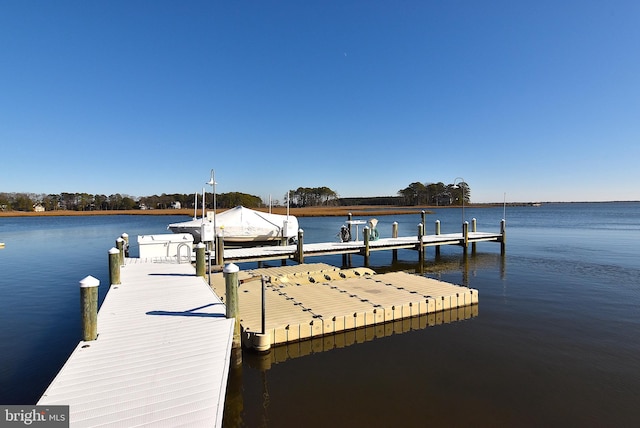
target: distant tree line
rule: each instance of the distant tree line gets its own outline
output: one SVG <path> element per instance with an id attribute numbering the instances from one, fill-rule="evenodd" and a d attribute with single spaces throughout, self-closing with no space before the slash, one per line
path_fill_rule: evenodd
<path id="1" fill-rule="evenodd" d="M 81 193 L 40 194 L 30 193 L 0 193 L 0 211 L 33 211 L 40 207 L 47 211 L 64 210 L 84 211 L 103 210 L 164 209 L 177 207 L 194 209 L 202 207 L 202 195 L 198 195 L 197 204 L 194 194 L 166 194 L 138 197 L 118 193 L 109 195 Z M 285 205 L 288 197 L 291 207 L 363 205 L 393 205 L 398 206 L 433 205 L 438 206 L 459 205 L 470 202 L 470 187 L 464 182 L 453 184 L 415 182 L 398 191 L 398 196 L 350 198 L 340 198 L 335 191 L 327 187 L 301 187 L 289 191 L 285 198 Z M 216 194 L 216 207 L 224 209 L 241 205 L 251 208 L 263 207 L 265 204 L 260 197 L 240 192 Z M 214 206 L 213 195 L 209 192 L 206 196 L 205 206 L 211 210 Z M 273 205 L 280 205 L 277 200 Z"/>
<path id="2" fill-rule="evenodd" d="M 40 207 L 46 211 L 67 210 L 78 211 L 156 209 L 164 209 L 177 207 L 194 209 L 196 199 L 193 194 L 167 194 L 139 197 L 134 197 L 117 193 L 110 195 L 81 193 L 40 194 L 31 193 L 0 193 L 0 211 L 34 211 Z M 261 197 L 238 192 L 216 194 L 216 207 L 221 208 L 229 208 L 239 205 L 254 208 L 263 206 Z M 213 194 L 207 194 L 205 204 L 206 208 L 213 208 Z M 202 195 L 198 195 L 197 208 L 202 207 Z"/>
<path id="3" fill-rule="evenodd" d="M 466 182 L 461 182 L 454 184 L 445 184 L 441 182 L 435 183 L 426 183 L 414 182 L 405 188 L 398 191 L 402 205 L 433 205 L 437 206 L 460 205 L 463 203 L 469 203 L 471 193 L 470 188 Z"/>
<path id="4" fill-rule="evenodd" d="M 339 205 L 338 194 L 328 187 L 317 187 L 313 188 L 305 187 L 300 187 L 295 190 L 290 190 L 288 194 L 290 206 L 297 207 L 320 206 L 335 206 Z M 285 202 L 287 196 L 285 194 Z"/>

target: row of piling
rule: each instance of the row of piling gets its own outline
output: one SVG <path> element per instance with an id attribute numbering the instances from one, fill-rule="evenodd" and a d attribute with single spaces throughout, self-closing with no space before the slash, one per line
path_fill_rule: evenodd
<path id="1" fill-rule="evenodd" d="M 92 276 L 87 276 L 80 281 L 80 297 L 82 332 L 82 341 L 92 341 L 96 339 L 98 335 L 97 325 L 98 303 L 98 290 L 100 283 L 98 279 Z M 116 240 L 116 246 L 112 248 L 108 251 L 109 269 L 109 280 L 111 286 L 121 284 L 120 271 L 125 262 L 125 257 L 128 257 L 129 241 L 128 234 L 124 233 Z"/>
<path id="2" fill-rule="evenodd" d="M 82 330 L 82 341 L 92 341 L 97 339 L 98 335 L 97 317 L 98 313 L 98 290 L 100 282 L 96 277 L 88 276 L 80 280 L 80 298 Z M 240 332 L 240 322 L 237 291 L 239 282 L 238 278 L 239 268 L 234 264 L 229 264 L 223 270 L 226 283 L 226 318 L 235 318 L 234 334 L 232 347 L 237 348 L 241 347 Z M 110 286 L 121 286 L 121 269 L 125 264 L 125 258 L 128 254 L 128 235 L 124 234 L 116 240 L 116 246 L 108 250 L 109 270 L 109 278 Z M 205 278 L 206 264 L 207 259 L 206 248 L 204 244 L 198 244 L 196 248 L 196 275 Z"/>

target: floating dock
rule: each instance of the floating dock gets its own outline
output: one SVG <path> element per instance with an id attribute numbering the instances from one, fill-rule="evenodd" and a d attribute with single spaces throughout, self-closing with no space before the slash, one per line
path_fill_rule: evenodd
<path id="1" fill-rule="evenodd" d="M 293 266 L 255 269 L 241 272 L 238 296 L 243 345 L 248 348 L 254 347 L 257 336 L 266 336 L 270 346 L 285 344 L 375 325 L 380 326 L 401 320 L 476 305 L 479 291 L 412 274 L 401 272 L 377 274 L 368 268 L 340 269 L 324 264 L 308 264 Z M 211 285 L 218 296 L 225 299 L 225 280 L 223 274 L 213 274 L 211 278 Z M 262 277 L 269 278 L 263 284 Z"/>
<path id="2" fill-rule="evenodd" d="M 203 279 L 194 275 L 192 264 L 162 263 L 147 263 L 140 259 L 126 259 L 127 264 L 121 270 L 121 285 L 112 285 L 98 313 L 98 336 L 96 340 L 79 343 L 59 373 L 40 399 L 38 405 L 69 405 L 71 426 L 76 427 L 111 426 L 221 426 L 230 358 L 233 321 L 225 318 L 225 307 Z"/>

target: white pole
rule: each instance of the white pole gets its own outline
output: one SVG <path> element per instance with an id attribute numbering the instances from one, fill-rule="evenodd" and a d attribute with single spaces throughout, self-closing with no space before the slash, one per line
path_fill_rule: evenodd
<path id="1" fill-rule="evenodd" d="M 217 248 L 216 243 L 218 231 L 217 232 L 216 215 L 217 204 L 216 201 L 216 190 L 215 173 L 214 169 L 211 169 L 211 176 L 210 181 L 206 184 L 210 184 L 212 186 L 213 198 L 213 212 L 214 234 L 214 248 Z"/>
<path id="2" fill-rule="evenodd" d="M 216 189 L 215 174 L 213 170 L 212 170 L 213 190 L 213 195 L 214 215 L 214 243 L 215 241 L 217 236 L 218 230 L 217 232 L 216 217 L 216 211 L 217 207 L 216 198 Z"/>
<path id="3" fill-rule="evenodd" d="M 202 221 L 204 221 L 205 217 L 205 204 L 206 196 L 205 189 L 203 186 L 202 192 L 203 196 L 202 201 Z"/>
<path id="4" fill-rule="evenodd" d="M 197 218 L 197 200 L 198 194 L 196 191 L 194 194 L 194 215 L 193 219 L 196 220 Z"/>

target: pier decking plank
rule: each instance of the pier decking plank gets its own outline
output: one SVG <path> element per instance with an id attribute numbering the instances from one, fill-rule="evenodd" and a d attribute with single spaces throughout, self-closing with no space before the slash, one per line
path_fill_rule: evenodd
<path id="1" fill-rule="evenodd" d="M 121 270 L 121 284 L 112 286 L 99 311 L 97 341 L 80 342 L 60 372 L 38 402 L 43 405 L 61 404 L 70 405 L 71 426 L 182 426 L 202 425 L 221 426 L 230 355 L 233 321 L 225 319 L 225 307 L 204 281 L 194 275 L 194 268 L 189 264 L 163 263 L 147 263 L 139 259 L 129 259 L 129 263 Z"/>

